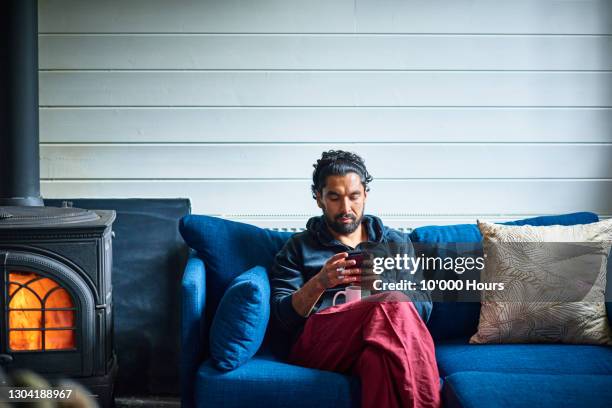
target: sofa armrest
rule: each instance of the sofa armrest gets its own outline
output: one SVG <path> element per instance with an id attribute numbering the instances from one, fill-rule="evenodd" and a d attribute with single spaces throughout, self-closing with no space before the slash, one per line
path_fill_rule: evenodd
<path id="1" fill-rule="evenodd" d="M 206 273 L 203 261 L 192 253 L 186 265 L 182 280 L 181 293 L 181 365 L 180 369 L 181 381 L 181 391 L 182 407 L 194 407 L 194 385 L 196 372 L 203 359 L 208 339 L 204 332 L 205 326 Z"/>

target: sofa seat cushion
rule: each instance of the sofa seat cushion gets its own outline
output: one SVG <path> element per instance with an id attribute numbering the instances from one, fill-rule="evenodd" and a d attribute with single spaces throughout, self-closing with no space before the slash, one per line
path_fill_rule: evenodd
<path id="1" fill-rule="evenodd" d="M 330 407 L 339 408 L 359 406 L 360 394 L 360 384 L 357 378 L 332 372 L 313 369 L 283 363 L 270 356 L 256 355 L 245 364 L 230 372 L 222 372 L 216 369 L 209 359 L 201 365 L 196 376 L 195 389 L 196 407 L 225 407 L 266 406 L 299 408 L 304 407 Z"/>
<path id="2" fill-rule="evenodd" d="M 440 375 L 445 377 L 458 372 L 467 371 L 515 373 L 551 374 L 585 374 L 612 375 L 612 347 L 595 345 L 543 344 L 490 344 L 480 345 L 468 344 L 466 339 L 460 340 L 444 341 L 436 344 L 436 354 Z"/>
<path id="3" fill-rule="evenodd" d="M 443 391 L 443 400 L 446 408 L 471 408 L 554 407 L 558 408 L 581 407 L 609 407 L 612 400 L 612 375 L 559 375 L 465 372 L 458 372 L 446 378 Z"/>

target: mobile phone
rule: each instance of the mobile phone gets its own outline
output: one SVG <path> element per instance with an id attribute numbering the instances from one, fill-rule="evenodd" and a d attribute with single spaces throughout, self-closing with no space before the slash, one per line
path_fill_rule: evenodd
<path id="1" fill-rule="evenodd" d="M 350 267 L 357 267 L 357 268 L 361 266 L 366 257 L 366 256 L 365 252 L 357 250 L 355 251 L 350 251 L 349 250 L 348 255 L 345 259 L 345 261 L 354 260 L 356 261 L 356 264 Z"/>

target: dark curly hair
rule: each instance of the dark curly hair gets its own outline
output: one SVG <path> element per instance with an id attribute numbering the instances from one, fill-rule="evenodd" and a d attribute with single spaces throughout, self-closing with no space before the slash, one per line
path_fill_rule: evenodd
<path id="1" fill-rule="evenodd" d="M 316 198 L 317 192 L 321 192 L 325 184 L 327 177 L 331 175 L 338 175 L 343 176 L 351 172 L 355 173 L 359 176 L 364 187 L 365 191 L 369 191 L 368 184 L 374 179 L 368 172 L 365 165 L 365 161 L 357 154 L 340 150 L 330 150 L 323 152 L 321 158 L 313 166 L 315 169 L 312 176 L 313 182 L 311 187 L 313 198 Z"/>

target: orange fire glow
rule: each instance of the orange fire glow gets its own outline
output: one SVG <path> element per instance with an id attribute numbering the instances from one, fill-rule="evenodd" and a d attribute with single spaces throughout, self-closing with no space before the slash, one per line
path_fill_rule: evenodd
<path id="1" fill-rule="evenodd" d="M 15 272 L 9 272 L 9 283 L 8 290 L 10 299 L 9 306 L 9 346 L 13 350 L 52 350 L 71 349 L 75 347 L 75 337 L 73 327 L 75 323 L 75 310 L 52 310 L 56 308 L 74 308 L 72 299 L 67 291 L 59 286 L 54 280 L 29 272 Z"/>

